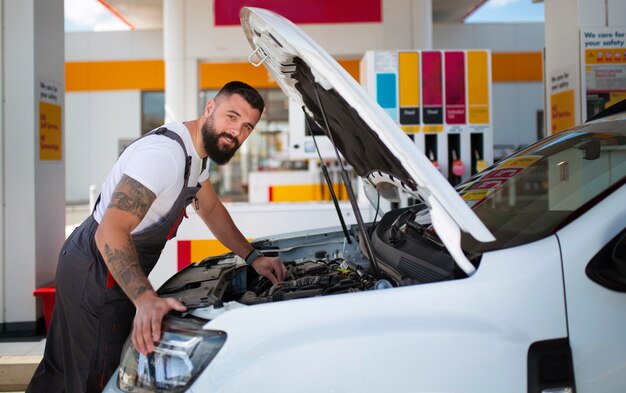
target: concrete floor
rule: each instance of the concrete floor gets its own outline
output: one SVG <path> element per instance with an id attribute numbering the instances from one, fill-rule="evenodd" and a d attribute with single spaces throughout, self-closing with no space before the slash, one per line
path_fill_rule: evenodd
<path id="1" fill-rule="evenodd" d="M 39 356 L 43 355 L 45 344 L 45 338 L 40 337 L 36 337 L 31 339 L 22 338 L 10 339 L 0 339 L 0 357 L 7 356 Z"/>

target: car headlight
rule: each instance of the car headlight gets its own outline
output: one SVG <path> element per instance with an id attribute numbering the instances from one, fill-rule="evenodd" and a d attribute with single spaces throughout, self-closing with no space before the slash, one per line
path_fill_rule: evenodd
<path id="1" fill-rule="evenodd" d="M 226 339 L 226 333 L 219 331 L 210 331 L 198 329 L 189 329 L 186 323 L 173 323 L 169 318 L 169 323 L 165 323 L 162 339 L 156 344 L 153 352 L 146 356 L 135 350 L 129 337 L 124 347 L 119 368 L 118 385 L 122 391 L 135 393 L 148 392 L 178 392 L 183 390 L 191 383 L 216 355 L 223 345 Z"/>

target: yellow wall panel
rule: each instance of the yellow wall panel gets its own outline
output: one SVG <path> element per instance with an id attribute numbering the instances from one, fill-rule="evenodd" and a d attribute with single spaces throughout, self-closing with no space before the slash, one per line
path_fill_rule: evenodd
<path id="1" fill-rule="evenodd" d="M 271 187 L 271 202 L 299 202 L 318 201 L 322 199 L 322 189 L 320 185 L 302 184 L 304 185 L 275 185 Z"/>
<path id="2" fill-rule="evenodd" d="M 215 239 L 211 239 L 207 240 L 191 240 L 191 262 L 198 262 L 208 257 L 213 256 L 220 255 L 231 251 L 219 241 Z M 252 241 L 253 239 L 249 237 L 248 241 Z"/>
<path id="3" fill-rule="evenodd" d="M 200 261 L 204 259 L 209 256 L 213 256 L 223 254 L 231 251 L 222 244 L 222 243 L 215 239 L 211 240 L 193 240 L 191 243 L 191 261 L 196 262 Z"/>
<path id="4" fill-rule="evenodd" d="M 299 202 L 322 201 L 331 201 L 331 196 L 326 184 L 292 184 L 290 185 L 272 185 L 270 191 L 271 195 L 270 202 Z M 347 192 L 343 184 L 334 184 L 333 187 L 335 194 L 339 200 L 347 200 Z"/>

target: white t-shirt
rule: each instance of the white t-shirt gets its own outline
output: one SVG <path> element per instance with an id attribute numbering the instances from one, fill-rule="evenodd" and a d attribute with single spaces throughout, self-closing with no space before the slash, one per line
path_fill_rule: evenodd
<path id="1" fill-rule="evenodd" d="M 179 195 L 184 183 L 184 172 L 186 159 L 182 148 L 178 142 L 164 135 L 149 135 L 129 145 L 118 159 L 103 184 L 99 203 L 95 210 L 94 215 L 95 220 L 100 223 L 106 209 L 110 202 L 113 191 L 124 174 L 134 179 L 153 192 L 157 196 L 144 218 L 132 233 L 139 233 L 165 220 L 166 215 Z M 193 145 L 190 133 L 182 122 L 176 122 L 163 125 L 170 130 L 180 135 L 187 150 L 187 154 L 192 157 L 191 170 L 188 185 L 193 187 L 209 178 L 208 166 L 201 174 L 202 161 Z"/>

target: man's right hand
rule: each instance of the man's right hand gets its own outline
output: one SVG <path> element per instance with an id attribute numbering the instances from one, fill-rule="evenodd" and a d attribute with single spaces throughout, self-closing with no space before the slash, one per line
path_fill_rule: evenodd
<path id="1" fill-rule="evenodd" d="M 251 265 L 256 271 L 260 275 L 270 280 L 274 285 L 284 280 L 284 277 L 286 273 L 286 269 L 284 265 L 278 257 L 273 257 L 261 256 L 254 260 Z"/>
<path id="2" fill-rule="evenodd" d="M 154 351 L 154 342 L 160 340 L 161 336 L 161 327 L 162 321 L 166 314 L 172 311 L 184 312 L 188 309 L 179 301 L 173 298 L 160 298 L 154 291 L 150 290 L 145 292 L 135 299 L 136 313 L 133 323 L 133 327 L 131 337 L 135 349 L 145 355 Z"/>

